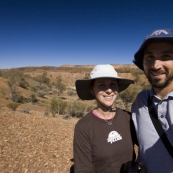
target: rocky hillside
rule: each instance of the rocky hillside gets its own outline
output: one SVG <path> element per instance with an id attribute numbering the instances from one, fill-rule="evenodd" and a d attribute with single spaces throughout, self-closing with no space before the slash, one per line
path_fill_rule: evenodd
<path id="1" fill-rule="evenodd" d="M 70 160 L 73 156 L 72 148 L 74 127 L 79 118 L 69 116 L 65 120 L 63 115 L 56 114 L 53 118 L 49 108 L 50 101 L 54 96 L 64 101 L 72 103 L 76 101 L 80 101 L 77 96 L 75 90 L 75 79 L 84 78 L 88 77 L 90 72 L 95 65 L 81 66 L 77 66 L 65 65 L 60 67 L 26 67 L 17 69 L 24 73 L 24 77 L 22 85 L 17 83 L 14 86 L 9 83 L 9 79 L 15 83 L 14 77 L 11 80 L 7 69 L 0 70 L 0 145 L 0 161 L 1 159 L 0 170 L 1 173 L 38 173 L 36 172 L 45 173 L 68 173 L 71 165 L 73 164 Z M 149 85 L 142 72 L 133 65 L 113 65 L 118 72 L 119 76 L 134 79 L 136 82 L 134 86 L 141 90 L 143 85 Z M 10 85 L 14 87 L 15 92 L 23 98 L 22 102 L 14 112 L 7 107 L 7 104 L 12 102 L 10 95 L 11 91 Z M 66 90 L 62 93 L 56 93 L 57 88 L 53 84 L 57 82 L 57 80 L 61 80 L 62 83 L 66 85 Z M 49 84 L 35 80 L 43 74 L 46 74 L 46 79 L 49 78 Z M 30 98 L 33 93 L 37 98 L 37 102 L 31 102 Z M 124 105 L 121 99 L 117 100 L 119 105 L 123 107 Z M 84 101 L 82 103 L 86 106 L 91 103 Z M 44 96 L 40 95 L 40 90 L 46 94 Z M 90 104 L 93 105 L 94 101 Z"/>

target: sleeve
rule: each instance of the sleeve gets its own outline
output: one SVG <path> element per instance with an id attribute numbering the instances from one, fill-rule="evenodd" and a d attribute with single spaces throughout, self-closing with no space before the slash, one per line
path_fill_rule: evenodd
<path id="1" fill-rule="evenodd" d="M 133 155 L 132 161 L 133 160 L 134 162 L 137 158 L 138 152 L 138 146 L 139 146 L 137 137 L 135 128 L 132 118 L 131 112 L 128 112 L 128 113 L 130 116 L 130 128 L 131 136 L 134 148 Z"/>
<path id="2" fill-rule="evenodd" d="M 134 123 L 132 119 L 132 115 L 131 112 L 127 111 L 126 110 L 130 123 L 130 128 L 131 136 L 133 144 L 136 144 L 138 147 L 138 142 L 135 128 Z"/>
<path id="3" fill-rule="evenodd" d="M 138 146 L 139 146 L 137 137 L 135 127 L 132 119 L 132 115 L 131 112 L 127 111 L 126 111 L 128 115 L 130 126 L 130 131 L 133 144 L 134 148 L 133 155 L 133 159 L 131 160 L 135 161 L 137 157 L 138 153 L 137 155 L 138 151 L 137 150 Z"/>
<path id="4" fill-rule="evenodd" d="M 139 146 L 137 137 L 135 128 L 132 118 L 130 120 L 130 129 L 132 138 L 133 144 L 137 144 L 135 145 Z"/>
<path id="5" fill-rule="evenodd" d="M 87 127 L 86 124 L 84 125 L 79 122 L 78 122 L 75 127 L 74 136 L 73 146 L 74 150 L 74 172 L 77 173 L 94 173 L 92 161 L 92 152 L 91 148 L 89 132 Z"/>

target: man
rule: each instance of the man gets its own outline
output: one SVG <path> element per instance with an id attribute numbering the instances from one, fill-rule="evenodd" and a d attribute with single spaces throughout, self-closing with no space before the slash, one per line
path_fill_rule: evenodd
<path id="1" fill-rule="evenodd" d="M 170 151 L 172 148 L 167 150 L 166 146 L 170 141 L 170 146 L 173 147 L 173 30 L 169 29 L 164 29 L 160 30 L 155 30 L 152 34 L 148 35 L 137 52 L 135 53 L 133 63 L 143 70 L 151 85 L 151 90 L 145 90 L 138 94 L 138 95 L 132 106 L 132 116 L 135 126 L 137 134 L 139 145 L 139 161 L 144 163 L 147 173 L 173 173 L 173 156 L 171 156 Z M 159 135 L 156 129 L 157 129 L 152 120 L 152 115 L 154 115 L 158 118 L 155 118 L 163 132 L 162 134 Z M 163 134 L 168 137 L 168 142 L 163 138 Z M 155 115 L 153 112 L 155 110 Z"/>

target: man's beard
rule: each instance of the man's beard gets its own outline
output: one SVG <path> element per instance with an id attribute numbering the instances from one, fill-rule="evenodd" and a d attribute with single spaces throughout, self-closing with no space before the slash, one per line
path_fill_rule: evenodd
<path id="1" fill-rule="evenodd" d="M 148 80 L 152 87 L 157 88 L 164 88 L 170 84 L 172 81 L 173 83 L 173 73 L 172 73 L 167 76 L 166 74 L 166 77 L 164 81 L 162 81 L 159 79 L 151 79 L 153 78 L 149 75 L 145 73 L 146 77 L 147 75 Z"/>

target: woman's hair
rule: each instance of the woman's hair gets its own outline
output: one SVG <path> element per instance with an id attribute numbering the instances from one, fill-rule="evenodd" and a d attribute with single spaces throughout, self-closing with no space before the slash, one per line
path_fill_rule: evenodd
<path id="1" fill-rule="evenodd" d="M 95 79 L 91 81 L 90 86 L 90 91 L 94 96 L 93 88 Z"/>
<path id="2" fill-rule="evenodd" d="M 96 79 L 93 79 L 90 84 L 90 87 L 93 88 L 95 80 Z"/>

